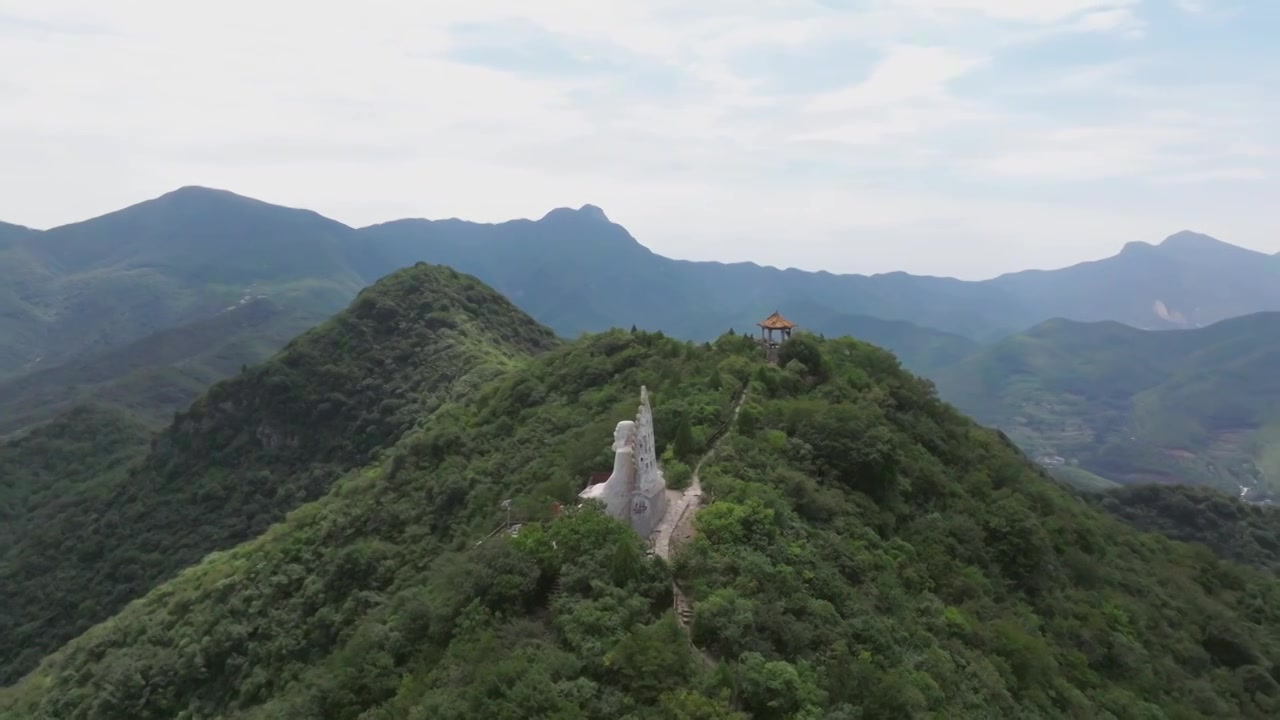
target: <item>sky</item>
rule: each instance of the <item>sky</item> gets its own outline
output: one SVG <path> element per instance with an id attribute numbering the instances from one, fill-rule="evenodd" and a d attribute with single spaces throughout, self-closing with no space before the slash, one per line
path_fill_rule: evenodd
<path id="1" fill-rule="evenodd" d="M 222 0 L 200 4 L 162 0 L 0 0 L 0 220 L 43 228 L 96 216 L 186 185 L 206 185 L 285 205 L 309 208 L 355 227 L 403 217 L 454 217 L 487 222 L 542 215 L 553 207 L 594 204 L 661 255 L 871 274 L 896 270 L 977 279 L 1019 269 L 1058 267 L 1114 254 L 1128 241 L 1155 242 L 1186 228 L 1269 253 L 1280 251 L 1280 11 L 1276 0 L 491 0 Z"/>

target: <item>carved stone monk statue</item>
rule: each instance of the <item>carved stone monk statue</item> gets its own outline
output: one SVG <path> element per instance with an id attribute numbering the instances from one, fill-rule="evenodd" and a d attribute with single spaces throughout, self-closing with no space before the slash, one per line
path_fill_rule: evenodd
<path id="1" fill-rule="evenodd" d="M 614 441 L 612 448 L 615 452 L 632 445 L 635 432 L 635 421 L 625 420 L 619 422 L 615 428 L 614 437 Z"/>

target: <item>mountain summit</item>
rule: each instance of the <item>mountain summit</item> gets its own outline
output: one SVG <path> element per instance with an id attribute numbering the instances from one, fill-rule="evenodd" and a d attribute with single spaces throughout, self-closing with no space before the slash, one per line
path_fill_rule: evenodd
<path id="1" fill-rule="evenodd" d="M 324 495 L 342 473 L 370 462 L 454 394 L 483 383 L 521 359 L 557 346 L 556 338 L 505 299 L 471 277 L 446 268 L 421 264 L 393 273 L 359 294 L 346 311 L 292 341 L 269 361 L 213 386 L 153 441 L 149 455 L 110 482 L 88 483 L 83 493 L 58 499 L 59 513 L 0 551 L 0 632 L 0 682 L 16 679 L 38 658 L 210 552 L 250 540 L 302 504 Z"/>
<path id="2" fill-rule="evenodd" d="M 607 223 L 611 222 L 603 210 L 596 205 L 586 204 L 576 210 L 565 207 L 553 209 L 543 216 L 542 221 L 566 219 L 579 219 Z"/>

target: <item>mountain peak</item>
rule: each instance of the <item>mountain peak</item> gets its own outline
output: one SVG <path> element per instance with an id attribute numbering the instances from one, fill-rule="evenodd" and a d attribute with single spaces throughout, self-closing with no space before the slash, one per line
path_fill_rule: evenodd
<path id="1" fill-rule="evenodd" d="M 542 220 L 563 219 L 580 219 L 606 223 L 611 222 L 604 211 L 598 206 L 590 204 L 585 204 L 576 210 L 569 207 L 562 207 L 551 210 L 543 216 Z"/>
<path id="2" fill-rule="evenodd" d="M 1188 230 L 1184 230 L 1167 237 L 1160 245 L 1161 247 L 1182 248 L 1210 248 L 1235 247 L 1208 235 Z"/>
<path id="3" fill-rule="evenodd" d="M 1165 252 L 1186 253 L 1222 252 L 1223 251 L 1252 252 L 1202 233 L 1188 230 L 1183 230 L 1169 236 L 1158 244 L 1153 244 L 1142 241 L 1132 241 L 1125 244 L 1121 252 L 1122 254 L 1157 250 Z"/>
<path id="4" fill-rule="evenodd" d="M 239 196 L 228 190 L 197 185 L 184 185 L 164 195 L 169 196 L 198 196 L 202 195 L 231 196 Z"/>
<path id="5" fill-rule="evenodd" d="M 161 195 L 151 202 L 213 203 L 218 202 L 260 202 L 227 190 L 195 185 L 186 185 Z"/>

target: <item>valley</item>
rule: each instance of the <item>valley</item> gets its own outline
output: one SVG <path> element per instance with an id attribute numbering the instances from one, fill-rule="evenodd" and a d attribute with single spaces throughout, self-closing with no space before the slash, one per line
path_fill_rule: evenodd
<path id="1" fill-rule="evenodd" d="M 1280 359 L 1280 313 L 1256 313 L 1195 330 L 1145 332 L 1114 323 L 1086 324 L 1055 320 L 994 344 L 935 376 L 941 395 L 977 419 L 1004 429 L 1032 458 L 1078 482 L 1098 484 L 1097 477 L 1118 484 L 1162 483 L 1206 485 L 1257 503 L 1280 497 L 1280 476 L 1275 475 L 1276 427 L 1280 420 L 1280 389 L 1273 370 Z"/>

